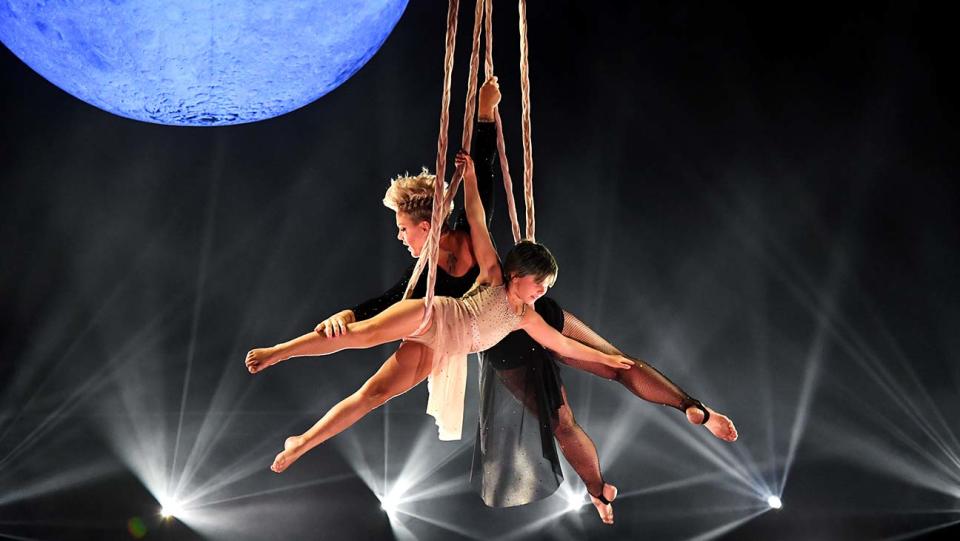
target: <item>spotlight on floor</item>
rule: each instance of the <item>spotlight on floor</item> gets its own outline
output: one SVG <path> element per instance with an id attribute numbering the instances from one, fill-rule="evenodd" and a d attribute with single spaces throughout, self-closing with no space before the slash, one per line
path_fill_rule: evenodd
<path id="1" fill-rule="evenodd" d="M 782 501 L 778 496 L 772 495 L 767 498 L 767 503 L 769 507 L 773 509 L 778 510 L 782 508 Z"/>

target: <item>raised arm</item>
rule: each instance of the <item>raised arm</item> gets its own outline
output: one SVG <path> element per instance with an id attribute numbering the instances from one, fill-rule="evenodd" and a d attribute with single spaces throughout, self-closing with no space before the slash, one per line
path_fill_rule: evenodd
<path id="1" fill-rule="evenodd" d="M 486 222 L 489 229 L 494 214 L 495 202 L 495 193 L 494 184 L 498 161 L 497 136 L 497 127 L 495 121 L 495 111 L 501 97 L 496 77 L 487 81 L 480 89 L 477 116 L 477 121 L 474 125 L 474 135 L 471 150 L 478 182 L 478 191 L 486 213 Z M 463 209 L 458 209 L 450 224 L 452 230 L 457 230 L 469 232 L 469 226 Z"/>
<path id="2" fill-rule="evenodd" d="M 524 315 L 521 327 L 526 332 L 536 341 L 544 347 L 563 357 L 568 357 L 588 362 L 594 362 L 617 368 L 627 369 L 634 365 L 634 361 L 617 354 L 610 354 L 597 350 L 564 336 L 545 322 L 541 316 L 532 310 L 528 310 Z"/>
<path id="3" fill-rule="evenodd" d="M 496 132 L 496 125 L 492 122 L 479 121 L 475 126 L 474 137 L 472 145 L 471 154 L 475 164 L 475 170 L 477 178 L 478 190 L 486 215 L 486 221 L 488 228 L 492 222 L 495 209 L 495 172 L 497 163 Z"/>
<path id="4" fill-rule="evenodd" d="M 503 281 L 498 257 L 492 242 L 487 225 L 483 203 L 478 190 L 477 179 L 472 158 L 462 150 L 456 157 L 456 165 L 463 170 L 464 202 L 465 210 L 470 229 L 471 244 L 480 270 L 477 281 L 483 284 L 500 285 Z"/>
<path id="5" fill-rule="evenodd" d="M 497 78 L 493 76 L 480 87 L 477 114 L 477 122 L 474 127 L 474 134 L 472 146 L 472 154 L 475 164 L 475 169 L 478 181 L 478 191 L 486 213 L 487 226 L 491 224 L 494 212 L 494 182 L 496 166 L 498 162 L 497 137 L 497 127 L 495 121 L 496 109 L 501 99 Z"/>

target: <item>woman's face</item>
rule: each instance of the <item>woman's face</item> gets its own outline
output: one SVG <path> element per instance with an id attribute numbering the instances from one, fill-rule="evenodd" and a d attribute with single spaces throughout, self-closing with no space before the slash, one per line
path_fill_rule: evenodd
<path id="1" fill-rule="evenodd" d="M 417 223 L 407 214 L 402 212 L 396 212 L 396 223 L 398 230 L 397 238 L 407 247 L 413 257 L 419 257 L 430 228 L 429 222 L 425 220 Z"/>
<path id="2" fill-rule="evenodd" d="M 511 278 L 511 286 L 515 295 L 526 304 L 533 305 L 539 298 L 543 296 L 546 292 L 554 283 L 555 277 L 548 276 L 538 281 L 534 275 L 527 275 L 520 277 L 515 276 Z"/>

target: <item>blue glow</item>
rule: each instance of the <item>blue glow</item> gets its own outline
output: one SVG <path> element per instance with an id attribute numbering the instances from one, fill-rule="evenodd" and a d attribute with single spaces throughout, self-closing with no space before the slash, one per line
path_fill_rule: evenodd
<path id="1" fill-rule="evenodd" d="M 0 40 L 18 57 L 43 77 L 84 102 L 124 117 L 160 124 L 206 126 L 247 123 L 274 117 L 311 103 L 346 81 L 377 52 L 402 15 L 408 0 L 286 0 L 274 2 L 251 0 L 124 0 L 68 2 L 40 2 L 21 0 L 0 0 Z"/>

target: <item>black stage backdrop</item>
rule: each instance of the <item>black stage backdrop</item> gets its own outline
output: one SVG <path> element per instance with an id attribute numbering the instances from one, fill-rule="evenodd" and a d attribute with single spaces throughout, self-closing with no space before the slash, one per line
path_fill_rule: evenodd
<path id="1" fill-rule="evenodd" d="M 523 508 L 488 510 L 467 483 L 477 408 L 475 361 L 471 360 L 464 442 L 437 442 L 422 386 L 396 399 L 277 476 L 266 469 L 286 436 L 302 430 L 374 372 L 391 347 L 293 361 L 251 377 L 241 363 L 247 349 L 304 333 L 326 316 L 390 286 L 410 260 L 380 199 L 390 176 L 435 165 L 446 8 L 441 2 L 413 2 L 376 57 L 339 89 L 300 110 L 261 123 L 221 128 L 182 128 L 147 124 L 113 116 L 63 93 L 4 49 L 0 54 L 0 242 L 0 539 L 865 539 L 957 536 L 960 517 L 960 445 L 957 440 L 960 330 L 956 101 L 951 20 L 932 3 L 790 4 L 540 2 L 529 6 L 538 239 L 551 247 L 562 267 L 553 296 L 625 350 L 647 359 L 689 391 L 735 419 L 742 438 L 722 445 L 674 412 L 639 400 L 618 385 L 564 367 L 562 373 L 577 419 L 598 445 L 606 478 L 620 487 L 615 526 L 602 526 L 591 506 L 563 512 L 584 491 L 572 470 L 558 495 Z M 501 108 L 514 178 L 521 179 L 516 9 L 510 2 L 496 5 L 496 60 L 504 98 Z M 465 4 L 461 18 L 451 124 L 452 154 L 459 139 L 472 7 Z M 510 245 L 502 195 L 494 217 L 498 246 Z M 159 501 L 175 495 L 185 509 L 177 519 L 160 519 Z M 384 493 L 401 500 L 392 514 L 379 508 Z M 782 497 L 783 510 L 767 509 L 769 495 Z"/>

